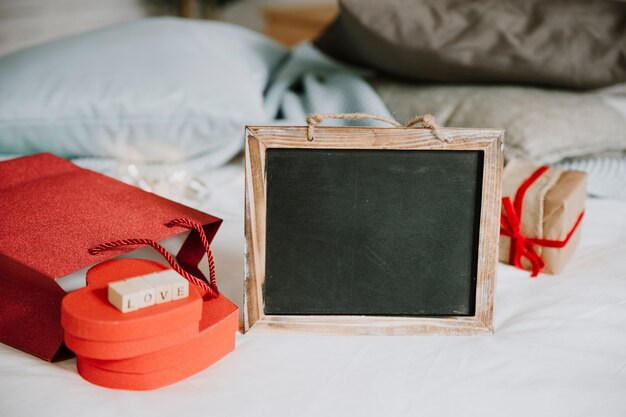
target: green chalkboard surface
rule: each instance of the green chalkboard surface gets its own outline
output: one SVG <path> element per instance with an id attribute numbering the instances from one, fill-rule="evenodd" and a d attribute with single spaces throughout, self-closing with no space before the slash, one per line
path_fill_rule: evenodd
<path id="1" fill-rule="evenodd" d="M 473 316 L 475 311 L 478 246 L 484 152 L 476 150 L 401 150 L 269 148 L 266 154 L 266 219 L 264 311 L 268 315 L 347 315 L 400 316 Z"/>

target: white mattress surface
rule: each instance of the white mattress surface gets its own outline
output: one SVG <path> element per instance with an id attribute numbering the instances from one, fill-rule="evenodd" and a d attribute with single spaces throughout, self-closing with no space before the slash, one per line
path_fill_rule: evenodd
<path id="1" fill-rule="evenodd" d="M 309 335 L 277 331 L 238 333 L 236 350 L 211 367 L 179 383 L 155 391 L 130 392 L 105 389 L 86 382 L 76 372 L 74 360 L 50 364 L 0 343 L 0 416 L 134 416 L 270 416 L 274 417 L 319 416 L 542 416 L 626 416 L 626 202 L 588 199 L 581 246 L 565 272 L 558 276 L 544 275 L 531 280 L 526 272 L 504 265 L 499 265 L 494 336 L 461 337 L 423 336 L 409 337 L 352 337 Z M 210 190 L 202 205 L 205 210 L 226 220 L 213 243 L 221 291 L 241 307 L 243 274 L 243 174 L 239 162 L 209 174 L 205 180 Z"/>

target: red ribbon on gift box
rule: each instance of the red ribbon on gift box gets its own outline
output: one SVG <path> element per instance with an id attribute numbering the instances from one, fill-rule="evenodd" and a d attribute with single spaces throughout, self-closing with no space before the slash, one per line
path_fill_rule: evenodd
<path id="1" fill-rule="evenodd" d="M 521 231 L 521 225 L 523 201 L 527 190 L 550 168 L 546 166 L 542 166 L 535 171 L 529 178 L 524 181 L 517 191 L 513 202 L 508 196 L 502 198 L 503 210 L 501 217 L 501 225 L 500 234 L 511 238 L 509 257 L 509 263 L 520 269 L 524 269 L 521 263 L 522 256 L 530 261 L 531 265 L 531 277 L 534 278 L 545 269 L 545 262 L 537 252 L 535 246 L 554 248 L 561 248 L 565 247 L 580 224 L 584 215 L 584 209 L 579 215 L 574 225 L 563 240 L 556 240 L 526 237 Z"/>

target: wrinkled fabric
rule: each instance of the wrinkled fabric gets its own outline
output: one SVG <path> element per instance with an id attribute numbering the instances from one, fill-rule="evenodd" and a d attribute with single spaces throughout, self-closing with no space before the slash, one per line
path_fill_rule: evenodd
<path id="1" fill-rule="evenodd" d="M 626 202 L 589 199 L 580 247 L 562 274 L 529 279 L 528 273 L 503 264 L 498 265 L 495 310 L 495 335 L 470 337 L 454 336 L 374 337 L 323 336 L 281 331 L 257 332 L 237 336 L 236 350 L 211 367 L 179 383 L 155 391 L 131 392 L 106 389 L 89 384 L 77 374 L 74 359 L 51 364 L 0 344 L 0 408 L 3 416 L 16 417 L 42 415 L 54 417 L 94 416 L 109 416 L 131 409 L 133 417 L 214 416 L 332 417 L 433 416 L 527 417 L 532 416 L 569 417 L 623 417 L 626 406 L 626 301 L 626 273 L 624 255 L 626 251 Z M 226 219 L 212 245 L 219 288 L 232 301 L 242 307 L 244 254 L 243 215 L 243 165 L 240 160 L 203 177 L 215 193 L 197 207 Z"/>
<path id="2" fill-rule="evenodd" d="M 264 124 L 285 125 L 305 125 L 307 116 L 313 113 L 342 113 L 363 112 L 377 115 L 390 116 L 388 109 L 379 96 L 362 76 L 369 74 L 368 71 L 340 63 L 323 54 L 310 44 L 304 43 L 294 48 L 274 70 L 269 80 L 263 95 Z M 168 185 L 179 183 L 183 187 L 196 176 L 214 167 L 215 154 L 209 152 L 183 161 L 162 163 L 143 163 L 105 158 L 74 158 L 73 162 L 81 166 L 123 178 L 149 191 L 164 191 L 165 195 L 176 198 L 175 193 Z M 324 120 L 324 125 L 344 126 L 349 125 L 374 126 L 389 126 L 383 123 L 366 120 L 330 120 Z M 243 149 L 244 128 L 246 124 L 259 124 L 259 120 L 250 119 L 239 123 L 238 151 Z"/>
<path id="3" fill-rule="evenodd" d="M 394 116 L 403 119 L 415 114 L 432 113 L 442 125 L 453 127 L 498 127 L 506 130 L 505 155 L 506 160 L 517 158 L 540 164 L 557 162 L 566 158 L 582 157 L 610 151 L 617 152 L 626 151 L 626 116 L 617 105 L 613 106 L 609 100 L 626 106 L 626 83 L 620 85 L 621 93 L 610 94 L 602 90 L 586 92 L 508 85 L 478 85 L 458 84 L 454 85 L 409 83 L 379 77 L 370 80 L 375 90 L 379 94 Z"/>
<path id="4" fill-rule="evenodd" d="M 389 111 L 376 92 L 361 76 L 367 75 L 369 72 L 362 69 L 349 66 L 336 61 L 325 55 L 310 44 L 306 43 L 300 45 L 293 50 L 287 59 L 276 72 L 267 88 L 265 96 L 265 113 L 280 124 L 305 125 L 306 117 L 313 113 L 343 113 L 364 112 L 377 115 L 389 116 Z M 324 124 L 333 125 L 378 125 L 377 123 L 365 120 L 354 121 L 346 120 L 329 120 Z"/>
<path id="5" fill-rule="evenodd" d="M 147 164 L 180 163 L 189 160 L 201 160 L 204 168 L 222 166 L 243 148 L 243 126 L 247 123 L 263 123 L 269 121 L 263 110 L 263 92 L 275 68 L 288 55 L 288 50 L 262 35 L 244 28 L 220 22 L 197 21 L 167 17 L 145 19 L 58 39 L 0 57 L 0 154 L 25 154 L 48 152 L 67 158 L 97 158 Z"/>
<path id="6" fill-rule="evenodd" d="M 521 159 L 536 164 L 547 164 L 584 171 L 589 174 L 588 191 L 590 195 L 626 199 L 626 82 L 609 88 L 586 92 L 506 85 L 453 85 L 410 83 L 379 77 L 372 77 L 368 80 L 387 106 L 392 115 L 400 120 L 405 120 L 415 114 L 433 113 L 442 126 L 475 128 L 488 127 L 498 127 L 506 130 L 504 153 L 505 159 Z"/>
<path id="7" fill-rule="evenodd" d="M 538 84 L 576 88 L 598 88 L 626 80 L 626 3 L 613 1 L 561 0 L 386 0 L 341 0 L 341 14 L 316 43 L 320 48 L 334 57 L 381 70 L 389 74 L 415 80 L 469 82 Z"/>

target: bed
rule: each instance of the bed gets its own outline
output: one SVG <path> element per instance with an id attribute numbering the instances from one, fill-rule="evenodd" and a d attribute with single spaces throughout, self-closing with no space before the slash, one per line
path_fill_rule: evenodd
<path id="1" fill-rule="evenodd" d="M 543 102 L 550 109 L 561 109 L 566 102 L 579 111 L 568 120 L 555 117 L 557 129 L 577 123 L 593 135 L 582 133 L 579 140 L 604 146 L 587 159 L 576 159 L 585 148 L 563 133 L 555 142 L 559 158 L 548 159 L 542 141 L 552 140 L 551 132 L 535 123 L 518 123 L 544 133 L 517 131 L 518 156 L 533 150 L 547 159 L 535 162 L 585 169 L 590 173 L 589 192 L 606 198 L 588 198 L 580 246 L 563 274 L 530 279 L 528 273 L 500 263 L 498 269 L 494 336 L 345 337 L 256 330 L 236 336 L 236 350 L 206 370 L 173 385 L 150 392 L 115 391 L 89 384 L 78 375 L 74 359 L 49 363 L 0 343 L 0 416 L 169 416 L 174 415 L 271 416 L 451 416 L 456 414 L 490 416 L 626 416 L 626 136 L 620 124 L 601 123 L 579 104 L 589 103 L 622 123 L 626 120 L 626 83 L 596 93 L 563 93 L 559 101 Z M 424 98 L 413 103 L 427 106 L 445 124 L 460 126 L 465 122 L 457 110 L 465 106 L 473 118 L 474 103 L 462 98 L 479 96 L 456 87 L 432 87 L 449 95 L 437 110 L 423 85 L 413 93 L 402 84 L 372 86 L 359 77 L 366 72 L 330 59 L 308 44 L 289 51 L 243 29 L 205 22 L 184 22 L 173 19 L 150 19 L 36 47 L 0 59 L 0 159 L 37 152 L 51 152 L 143 188 L 170 197 L 225 219 L 213 245 L 220 289 L 241 308 L 243 303 L 244 233 L 244 175 L 242 149 L 244 124 L 267 123 L 303 124 L 307 113 L 364 112 L 407 119 L 422 108 L 409 109 L 397 99 L 423 92 Z M 536 96 L 558 97 L 552 90 L 526 90 L 532 105 Z M 486 118 L 484 124 L 515 130 L 504 124 L 509 114 L 498 120 Z M 511 99 L 501 109 L 518 112 Z M 601 150 L 613 153 L 594 163 Z M 502 91 L 493 89 L 488 94 L 500 96 Z M 506 90 L 519 100 L 519 91 Z M 451 94 L 463 93 L 457 102 Z M 158 63 L 159 71 L 148 71 Z"/>
<path id="2" fill-rule="evenodd" d="M 626 412 L 626 267 L 626 202 L 607 199 L 588 199 L 581 246 L 563 274 L 529 279 L 528 273 L 500 263 L 498 270 L 494 335 L 473 337 L 357 337 L 325 336 L 274 331 L 254 331 L 237 335 L 235 351 L 209 368 L 177 384 L 149 392 L 128 392 L 105 389 L 88 383 L 77 374 L 74 359 L 51 364 L 4 345 L 0 345 L 0 412 L 5 416 L 94 416 L 123 415 L 144 416 L 199 415 L 239 416 L 256 415 L 291 416 L 467 415 L 500 416 L 548 415 L 553 416 L 623 416 Z M 231 300 L 242 306 L 243 258 L 243 168 L 241 158 L 207 174 L 205 180 L 213 192 L 202 201 L 204 209 L 225 219 L 213 245 L 220 287 Z"/>

